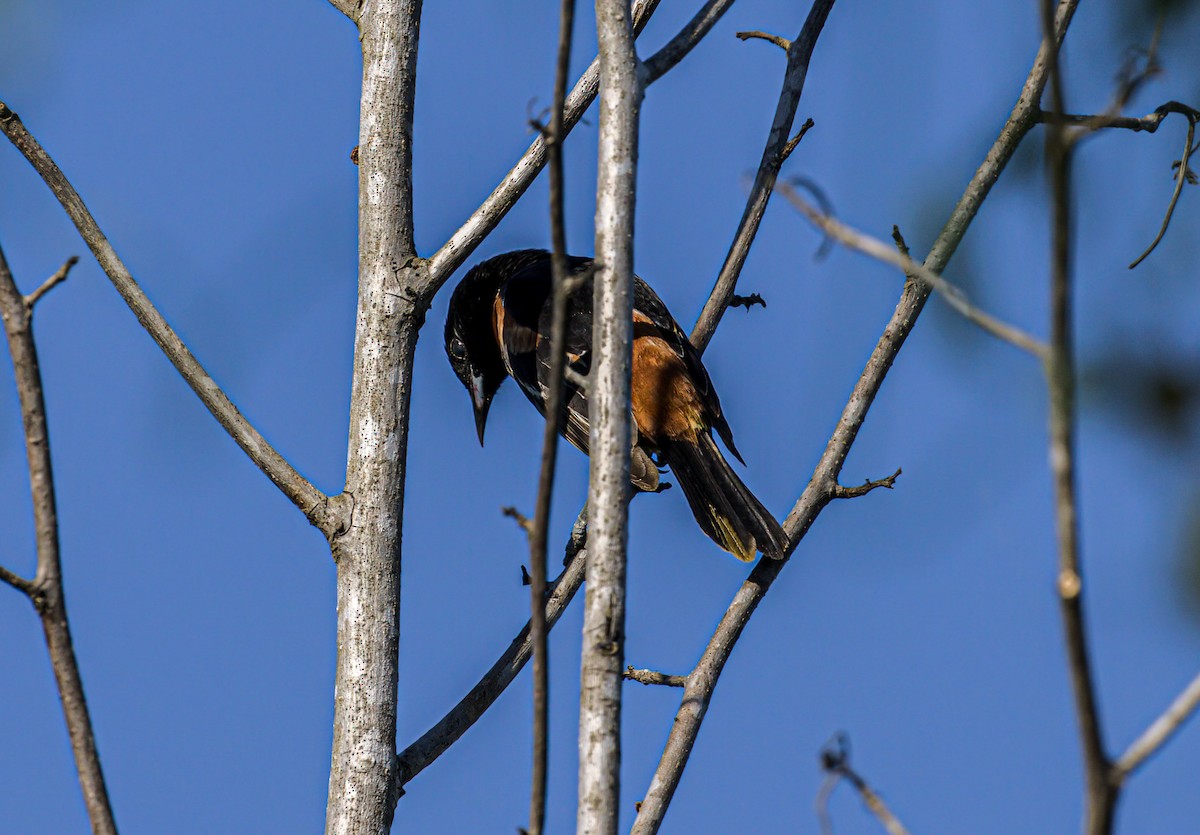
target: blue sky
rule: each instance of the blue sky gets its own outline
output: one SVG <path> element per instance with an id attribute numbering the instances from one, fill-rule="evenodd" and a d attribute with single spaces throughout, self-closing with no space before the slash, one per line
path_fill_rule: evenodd
<path id="1" fill-rule="evenodd" d="M 890 375 L 843 472 L 847 484 L 905 469 L 895 489 L 828 508 L 757 613 L 724 674 L 664 832 L 815 832 L 819 747 L 839 729 L 851 736 L 854 761 L 914 832 L 1073 832 L 1080 816 L 1081 772 L 1058 619 L 1044 388 L 1036 362 L 961 323 L 935 299 Z M 60 501 L 65 578 L 76 643 L 117 820 L 126 833 L 321 832 L 333 711 L 334 570 L 324 541 L 226 438 L 128 312 L 88 257 L 38 308 L 37 323 Z M 143 287 L 244 412 L 298 468 L 328 493 L 342 486 L 355 303 L 358 46 L 353 27 L 325 3 L 46 2 L 1 5 L 0 93 L 62 165 Z M 815 55 L 798 116 L 817 122 L 783 172 L 816 179 L 846 222 L 885 239 L 895 222 L 922 255 L 1007 114 L 1037 49 L 1036 4 L 992 1 L 908 9 L 880 2 L 837 5 Z M 404 533 L 399 745 L 416 738 L 468 690 L 525 621 L 528 597 L 519 580 L 526 544 L 501 505 L 533 509 L 541 423 L 513 386 L 501 390 L 479 449 L 468 401 L 441 351 L 442 293 L 418 348 Z M 740 287 L 766 296 L 767 310 L 730 311 L 705 358 L 746 462 L 745 481 L 782 517 L 800 492 L 900 291 L 895 272 L 841 249 L 815 262 L 819 237 L 780 200 L 769 211 Z M 1089 626 L 1109 747 L 1121 751 L 1200 669 L 1200 628 L 1181 588 L 1186 521 L 1197 505 L 1194 413 L 1179 432 L 1157 432 L 1087 396 L 1080 426 L 1080 485 Z M 736 6 L 686 61 L 647 92 L 642 124 L 635 262 L 687 328 L 699 311 L 736 225 L 778 94 L 783 56 L 770 44 L 735 40 L 737 29 L 796 34 L 806 9 L 791 3 L 749 0 Z M 1186 193 L 1163 246 L 1134 273 L 1125 268 L 1157 232 L 1184 126 L 1168 121 L 1155 136 L 1114 132 L 1087 142 L 1076 164 L 1078 328 L 1081 361 L 1128 407 L 1104 364 L 1135 357 L 1195 367 L 1200 296 L 1194 282 L 1200 206 Z M 472 212 L 530 141 L 527 118 L 549 100 L 557 21 L 544 2 L 427 4 L 422 24 L 415 150 L 418 248 L 428 255 Z M 701 535 L 677 490 L 634 502 L 630 551 L 627 661 L 637 666 L 686 673 L 748 570 Z M 0 830 L 35 834 L 85 831 L 86 823 L 36 616 L 16 592 L 0 591 Z M 527 814 L 529 683 L 523 676 L 460 743 L 408 786 L 396 819 L 411 832 L 512 832 Z M 989 310 L 1038 334 L 1046 331 L 1048 245 L 1037 133 L 1000 183 L 947 272 Z M 84 247 L 42 184 L 12 148 L 0 148 L 0 244 L 26 291 Z M 1200 815 L 1200 739 L 1190 727 L 1130 782 L 1118 814 L 1124 832 L 1184 832 Z M 1077 111 L 1103 108 L 1125 49 L 1147 41 L 1136 16 L 1084 3 L 1068 40 L 1068 104 Z M 579 602 L 553 633 L 550 831 L 569 831 L 574 817 Z M 13 570 L 32 571 L 29 501 L 15 396 L 7 368 L 0 372 L 0 558 Z M 653 771 L 678 701 L 678 691 L 627 685 L 623 762 L 626 825 Z M 1200 101 L 1191 16 L 1171 18 L 1161 49 L 1166 70 L 1132 105 L 1140 114 L 1169 99 Z M 595 115 L 568 142 L 568 237 L 575 252 L 591 252 Z M 543 180 L 471 258 L 548 242 Z M 556 494 L 554 539 L 563 539 L 586 490 L 586 460 L 567 449 Z M 669 38 L 699 5 L 666 0 L 639 43 L 643 57 Z M 830 805 L 840 835 L 877 830 L 845 788 Z M 594 54 L 589 9 L 581 3 L 576 68 Z"/>

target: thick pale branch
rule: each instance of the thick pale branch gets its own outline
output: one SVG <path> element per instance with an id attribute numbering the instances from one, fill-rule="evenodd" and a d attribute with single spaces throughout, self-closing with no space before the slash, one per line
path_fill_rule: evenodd
<path id="1" fill-rule="evenodd" d="M 834 0 L 815 0 L 798 37 L 787 46 L 787 66 L 771 127 L 739 226 L 712 290 L 690 335 L 691 341 L 702 353 L 707 346 L 736 289 L 736 285 L 764 215 L 782 164 L 808 129 L 806 125 L 792 142 L 789 138 L 813 51 L 826 20 L 834 4 Z"/>
<path id="2" fill-rule="evenodd" d="M 239 411 L 146 296 L 115 251 L 76 191 L 56 164 L 10 108 L 0 101 L 0 129 L 29 161 L 57 198 L 109 278 L 138 320 L 215 418 L 250 458 L 309 519 L 328 536 L 334 536 L 344 525 L 345 502 L 333 502 L 295 470 Z"/>
<path id="3" fill-rule="evenodd" d="M 587 562 L 581 667 L 577 832 L 581 835 L 616 835 L 620 804 L 622 668 L 624 649 L 626 555 L 631 442 L 630 413 L 633 301 L 633 245 L 640 106 L 643 92 L 627 0 L 595 0 L 601 78 L 595 220 L 595 273 L 593 301 L 591 388 L 589 395 L 589 557 Z"/>
<path id="4" fill-rule="evenodd" d="M 1112 766 L 1112 782 L 1119 785 L 1167 743 L 1200 706 L 1200 676 L 1197 676 L 1172 703 L 1163 714 L 1150 725 L 1142 735 L 1138 737 Z"/>
<path id="5" fill-rule="evenodd" d="M 777 186 L 778 190 L 811 222 L 827 235 L 848 247 L 894 266 L 926 283 L 943 297 L 952 309 L 990 334 L 1043 360 L 1047 357 L 1048 348 L 1043 342 L 1021 330 L 988 314 L 972 304 L 961 290 L 936 273 L 919 264 L 903 253 L 877 239 L 861 233 L 818 211 L 806 201 L 789 185 L 785 183 Z"/>
<path id="6" fill-rule="evenodd" d="M 693 748 L 719 676 L 745 626 L 787 561 L 761 560 L 734 597 L 689 679 L 665 748 L 632 830 L 637 835 L 649 835 L 658 831 Z M 914 326 L 928 298 L 928 289 L 909 282 L 851 395 L 809 483 L 784 524 L 793 550 L 832 496 L 844 460 L 887 373 Z M 923 265 L 937 274 L 944 270 L 981 206 L 1020 143 L 1037 122 L 1038 105 L 1046 80 L 1047 48 L 1043 44 L 1007 122 L 958 201 Z M 1061 0 L 1055 17 L 1056 42 L 1062 42 L 1079 0 Z"/>

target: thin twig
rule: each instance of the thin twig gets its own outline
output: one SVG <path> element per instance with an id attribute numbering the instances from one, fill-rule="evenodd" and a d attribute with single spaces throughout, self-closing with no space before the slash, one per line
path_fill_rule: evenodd
<path id="1" fill-rule="evenodd" d="M 60 268 L 36 289 L 24 297 L 25 306 L 32 309 L 40 299 L 56 286 L 66 280 L 70 271 L 78 262 L 78 256 L 70 256 Z"/>
<path id="2" fill-rule="evenodd" d="M 1165 235 L 1184 186 L 1187 182 L 1191 173 L 1188 164 L 1192 153 L 1196 150 L 1193 146 L 1197 118 L 1189 117 L 1185 144 L 1181 158 L 1178 162 L 1178 169 L 1175 186 L 1160 228 L 1155 238 L 1145 251 L 1129 265 L 1129 269 L 1135 268 L 1154 251 Z"/>
<path id="3" fill-rule="evenodd" d="M 902 473 L 902 469 L 898 468 L 892 475 L 878 480 L 865 480 L 863 484 L 853 487 L 846 487 L 838 483 L 834 491 L 833 498 L 844 499 L 861 497 L 878 488 L 893 489 L 895 482 Z"/>
<path id="4" fill-rule="evenodd" d="M 638 682 L 644 685 L 654 685 L 681 688 L 685 687 L 687 682 L 686 676 L 664 674 L 660 672 L 647 669 L 637 669 L 629 664 L 624 673 L 624 679 Z"/>
<path id="5" fill-rule="evenodd" d="M 5 569 L 0 578 L 27 594 L 40 618 L 60 698 L 80 784 L 94 834 L 114 835 L 117 831 L 101 765 L 70 630 L 62 576 L 59 532 L 48 426 L 42 382 L 32 324 L 32 304 L 19 292 L 4 255 L 0 250 L 0 311 L 11 357 L 24 430 L 30 488 L 32 497 L 37 564 L 34 580 L 28 581 Z M 59 271 L 65 276 L 70 262 Z"/>
<path id="6" fill-rule="evenodd" d="M 531 795 L 528 833 L 540 835 L 544 830 L 548 776 L 549 680 L 548 634 L 545 611 L 548 530 L 557 457 L 559 424 L 566 354 L 567 256 L 563 160 L 564 114 L 575 11 L 575 0 L 562 0 L 553 98 L 550 122 L 543 136 L 549 159 L 549 201 L 552 248 L 552 305 L 550 347 L 550 370 L 546 397 L 541 464 L 534 521 L 529 528 L 530 570 L 531 639 L 533 650 L 533 711 Z"/>
<path id="7" fill-rule="evenodd" d="M 36 592 L 36 587 L 33 582 L 0 565 L 0 580 L 28 596 L 32 596 Z"/>
<path id="8" fill-rule="evenodd" d="M 1039 113 L 1039 122 L 1046 124 L 1060 124 L 1081 127 L 1091 131 L 1102 129 L 1122 129 L 1138 132 L 1155 133 L 1166 117 L 1173 113 L 1183 115 L 1190 119 L 1200 119 L 1200 111 L 1178 101 L 1170 101 L 1161 105 L 1148 115 L 1141 117 L 1131 117 L 1108 113 L 1089 115 L 1059 113 L 1051 111 L 1043 111 Z"/>
<path id="9" fill-rule="evenodd" d="M 772 124 L 743 214 L 724 262 L 690 337 L 691 342 L 702 354 L 711 339 L 718 323 L 725 313 L 771 197 L 780 168 L 794 146 L 789 137 L 803 89 L 813 51 L 835 0 L 815 0 L 798 37 L 787 47 L 787 65 Z M 803 128 L 796 138 L 797 144 L 804 133 Z"/>
<path id="10" fill-rule="evenodd" d="M 0 101 L 0 129 L 29 161 L 59 201 L 110 280 L 140 322 L 213 416 L 250 458 L 309 519 L 330 538 L 345 527 L 349 501 L 331 499 L 300 475 L 239 411 L 146 296 L 99 227 L 91 213 L 58 166 L 27 129 L 15 112 Z"/>
<path id="11" fill-rule="evenodd" d="M 721 673 L 750 618 L 787 561 L 761 559 L 732 600 L 689 678 L 666 745 L 632 830 L 637 835 L 651 835 L 659 829 L 694 746 Z M 899 302 L 859 378 L 810 481 L 785 522 L 790 554 L 831 499 L 841 467 L 891 366 L 908 337 L 928 299 L 926 286 L 907 281 Z M 1037 123 L 1038 105 L 1046 81 L 1047 47 L 1043 44 L 1011 113 L 999 135 L 960 198 L 923 264 L 936 274 L 945 269 L 983 203 L 1023 139 Z M 1056 43 L 1064 38 L 1079 0 L 1061 0 L 1056 17 Z"/>
<path id="12" fill-rule="evenodd" d="M 529 518 L 524 515 L 514 506 L 506 506 L 501 508 L 502 515 L 506 517 L 514 519 L 526 534 L 531 535 L 533 524 Z"/>
<path id="13" fill-rule="evenodd" d="M 1084 831 L 1090 835 L 1106 835 L 1111 832 L 1117 791 L 1109 780 L 1109 760 L 1105 750 L 1084 619 L 1075 462 L 1075 374 L 1072 331 L 1071 174 L 1072 148 L 1066 140 L 1063 124 L 1049 124 L 1046 131 L 1046 173 L 1051 199 L 1051 296 L 1050 349 L 1044 360 L 1050 400 L 1049 428 L 1049 452 L 1054 488 L 1054 503 L 1059 560 L 1058 593 L 1087 787 Z M 1043 43 L 1049 46 L 1047 68 L 1052 111 L 1066 113 L 1059 48 L 1054 42 L 1053 10 L 1051 0 L 1042 0 Z"/>
<path id="14" fill-rule="evenodd" d="M 818 211 L 785 182 L 776 187 L 805 217 L 827 235 L 847 246 L 900 269 L 908 276 L 914 276 L 927 283 L 943 297 L 952 309 L 990 334 L 1044 360 L 1048 350 L 1045 344 L 1028 333 L 985 312 L 969 301 L 964 292 L 941 276 L 876 238 L 865 235 Z"/>
<path id="15" fill-rule="evenodd" d="M 743 41 L 751 39 L 759 39 L 767 41 L 783 49 L 785 52 L 789 50 L 792 42 L 784 37 L 764 32 L 760 30 L 750 30 L 748 31 L 739 31 L 735 33 L 736 37 Z"/>
<path id="16" fill-rule="evenodd" d="M 1155 720 L 1129 747 L 1112 766 L 1112 782 L 1119 785 L 1149 758 L 1164 746 L 1193 714 L 1200 705 L 1200 675 L 1197 675 L 1159 718 Z"/>
<path id="17" fill-rule="evenodd" d="M 863 777 L 850 766 L 848 744 L 844 734 L 839 734 L 834 742 L 827 746 L 821 753 L 822 767 L 828 775 L 828 780 L 819 793 L 817 804 L 823 832 L 831 833 L 832 829 L 826 807 L 827 800 L 839 779 L 845 779 L 854 787 L 868 808 L 876 817 L 890 835 L 908 835 L 908 831 L 875 791 L 870 787 Z"/>

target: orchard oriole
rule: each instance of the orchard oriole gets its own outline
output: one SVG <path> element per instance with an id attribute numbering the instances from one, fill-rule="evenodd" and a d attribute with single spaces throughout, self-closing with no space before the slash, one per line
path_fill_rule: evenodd
<path id="1" fill-rule="evenodd" d="M 758 552 L 779 560 L 786 552 L 787 538 L 777 521 L 747 488 L 719 451 L 711 434 L 714 428 L 732 454 L 742 462 L 712 383 L 698 353 L 657 295 L 643 280 L 634 278 L 631 402 L 636 435 L 631 458 L 631 482 L 641 490 L 656 490 L 659 474 L 654 457 L 674 471 L 699 526 L 715 543 L 745 562 Z M 482 445 L 490 402 L 506 376 L 511 376 L 533 404 L 544 414 L 551 356 L 552 271 L 550 254 L 541 250 L 521 250 L 494 256 L 471 269 L 452 293 L 445 330 L 445 348 L 454 371 L 471 395 L 479 440 Z M 569 366 L 580 375 L 588 374 L 592 337 L 592 303 L 591 258 L 568 257 L 568 274 L 582 277 L 568 299 L 565 349 Z M 586 391 L 576 382 L 565 380 L 560 434 L 585 454 L 588 450 L 588 407 Z"/>

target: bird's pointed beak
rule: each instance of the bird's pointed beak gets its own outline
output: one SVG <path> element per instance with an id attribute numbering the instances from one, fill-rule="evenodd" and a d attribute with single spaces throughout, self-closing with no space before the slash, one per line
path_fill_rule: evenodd
<path id="1" fill-rule="evenodd" d="M 482 376 L 472 374 L 470 388 L 478 438 L 481 446 L 483 447 L 486 422 L 492 396 L 485 392 Z"/>

